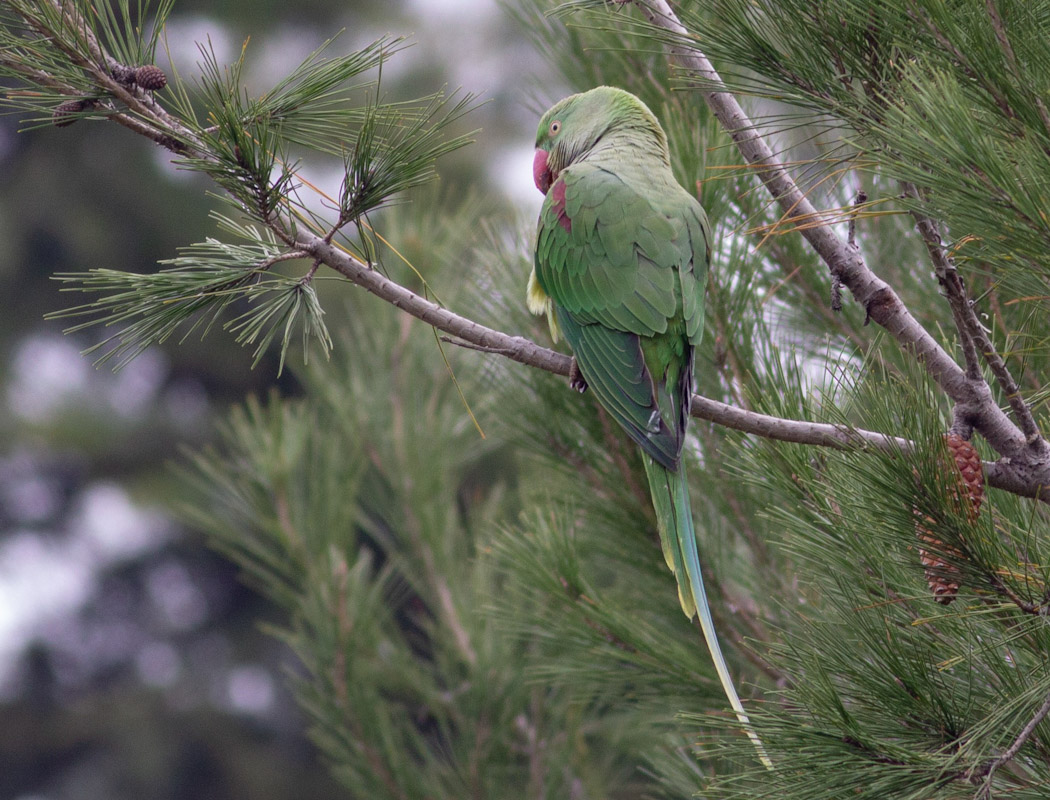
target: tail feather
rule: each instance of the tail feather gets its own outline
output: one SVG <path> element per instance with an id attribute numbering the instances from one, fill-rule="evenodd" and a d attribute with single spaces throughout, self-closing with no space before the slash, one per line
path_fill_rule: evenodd
<path id="1" fill-rule="evenodd" d="M 677 578 L 679 600 L 683 611 L 690 619 L 697 614 L 701 628 L 724 692 L 745 731 L 754 744 L 760 759 L 767 768 L 772 768 L 772 764 L 743 707 L 735 688 L 716 635 L 703 583 L 689 498 L 683 465 L 676 474 L 642 453 L 657 518 L 662 550 L 668 566 Z"/>

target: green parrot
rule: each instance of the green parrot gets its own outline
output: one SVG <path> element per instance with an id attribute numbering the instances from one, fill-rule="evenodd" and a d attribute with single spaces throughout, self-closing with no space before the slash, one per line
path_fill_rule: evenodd
<path id="1" fill-rule="evenodd" d="M 679 185 L 672 174 L 666 134 L 648 107 L 634 95 L 616 88 L 604 86 L 560 100 L 542 116 L 538 129 L 532 177 L 545 198 L 540 214 L 534 266 L 527 288 L 527 305 L 534 314 L 546 314 L 554 341 L 564 335 L 575 356 L 570 382 L 577 391 L 592 390 L 601 405 L 642 449 L 665 560 L 677 579 L 679 601 L 687 617 L 697 616 L 726 695 L 765 762 L 769 764 L 741 704 L 719 646 L 704 589 L 682 457 L 693 383 L 694 348 L 701 342 L 711 235 L 706 214 L 696 199 Z"/>

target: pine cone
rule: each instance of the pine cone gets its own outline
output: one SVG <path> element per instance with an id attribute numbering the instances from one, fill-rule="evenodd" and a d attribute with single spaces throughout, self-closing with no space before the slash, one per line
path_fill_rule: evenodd
<path id="1" fill-rule="evenodd" d="M 78 117 L 74 116 L 79 112 L 84 111 L 92 105 L 92 101 L 82 98 L 64 102 L 54 108 L 52 117 L 53 123 L 56 127 L 67 127 L 77 121 Z"/>
<path id="2" fill-rule="evenodd" d="M 950 433 L 945 436 L 945 441 L 950 454 L 961 476 L 960 484 L 965 493 L 968 500 L 966 507 L 970 520 L 974 521 L 978 517 L 984 494 L 984 482 L 982 462 L 978 453 L 971 442 L 954 433 Z"/>
<path id="3" fill-rule="evenodd" d="M 954 548 L 945 546 L 923 523 L 931 524 L 936 521 L 927 516 L 924 521 L 916 521 L 916 530 L 919 541 L 932 547 L 935 551 L 928 550 L 920 546 L 919 551 L 920 561 L 924 569 L 924 574 L 936 602 L 945 605 L 950 604 L 956 597 L 960 585 L 958 580 L 959 568 L 945 560 L 940 553 L 945 553 L 957 557 L 962 555 Z"/>
<path id="4" fill-rule="evenodd" d="M 955 600 L 959 587 L 959 568 L 945 560 L 944 555 L 960 559 L 963 555 L 955 548 L 946 545 L 935 536 L 930 527 L 936 524 L 935 520 L 926 515 L 916 521 L 916 531 L 920 542 L 929 546 L 932 551 L 920 546 L 919 555 L 928 584 L 936 602 L 946 605 Z M 959 475 L 953 494 L 957 502 L 962 503 L 965 496 L 965 508 L 971 521 L 976 520 L 983 500 L 984 490 L 983 470 L 979 455 L 971 443 L 955 433 L 950 433 L 945 436 L 947 451 L 952 460 Z"/>
<path id="5" fill-rule="evenodd" d="M 134 72 L 135 80 L 141 88 L 151 91 L 155 91 L 163 89 L 167 84 L 167 77 L 163 70 L 154 65 L 145 65 L 137 68 Z"/>

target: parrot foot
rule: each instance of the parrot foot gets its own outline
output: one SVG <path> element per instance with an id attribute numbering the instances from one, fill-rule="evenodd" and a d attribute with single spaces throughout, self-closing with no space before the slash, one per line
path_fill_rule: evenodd
<path id="1" fill-rule="evenodd" d="M 588 385 L 579 368 L 574 356 L 571 362 L 569 376 L 570 387 L 580 393 L 584 393 L 587 389 Z"/>

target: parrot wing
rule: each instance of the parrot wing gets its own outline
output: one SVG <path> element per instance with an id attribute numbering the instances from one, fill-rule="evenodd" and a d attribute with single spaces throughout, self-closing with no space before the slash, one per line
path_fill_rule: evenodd
<path id="1" fill-rule="evenodd" d="M 699 342 L 703 329 L 704 292 L 709 250 L 706 216 L 698 203 L 675 183 L 655 202 L 606 167 L 581 163 L 566 169 L 549 189 L 541 212 L 534 273 L 542 290 L 554 300 L 560 327 L 573 350 L 582 374 L 602 405 L 657 462 L 670 469 L 677 469 L 685 428 L 691 384 L 691 347 Z"/>

